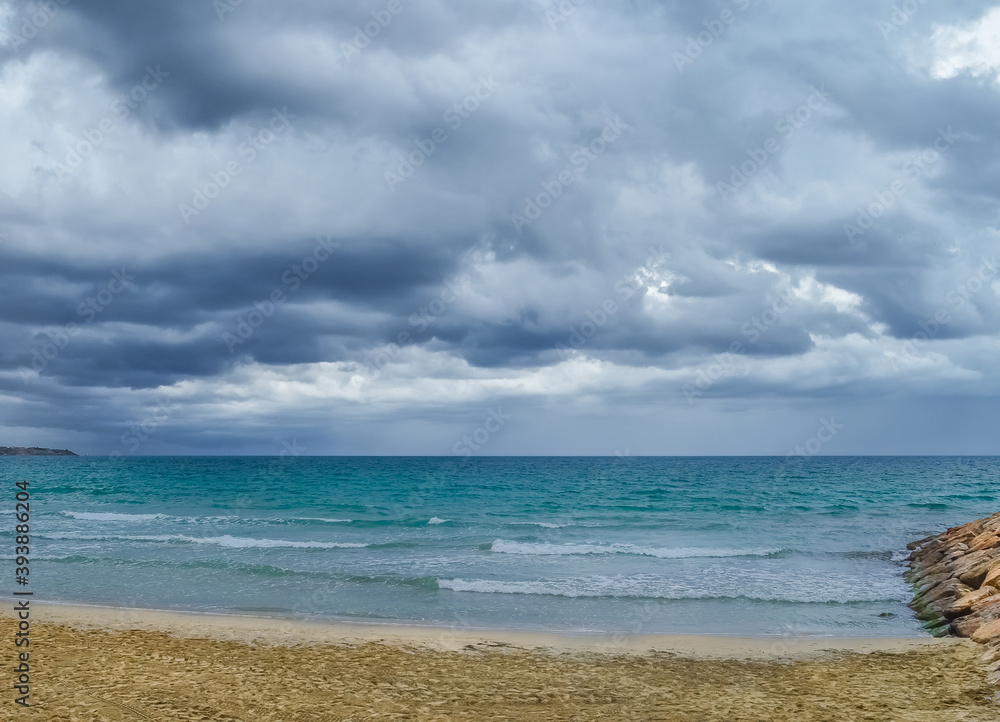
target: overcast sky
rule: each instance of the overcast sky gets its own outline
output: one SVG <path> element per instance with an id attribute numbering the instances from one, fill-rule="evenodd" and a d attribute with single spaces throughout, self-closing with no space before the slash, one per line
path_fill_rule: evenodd
<path id="1" fill-rule="evenodd" d="M 972 0 L 815 0 L 623 1 L 321 0 L 54 0 L 0 3 L 0 444 L 56 446 L 92 454 L 431 454 L 1000 454 L 1000 281 L 998 215 L 1000 192 L 1000 8 Z"/>

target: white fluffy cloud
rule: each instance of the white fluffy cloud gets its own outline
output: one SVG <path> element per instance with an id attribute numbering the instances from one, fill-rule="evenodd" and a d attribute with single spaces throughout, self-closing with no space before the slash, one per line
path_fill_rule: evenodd
<path id="1" fill-rule="evenodd" d="M 934 77 L 943 79 L 952 78 L 962 73 L 968 73 L 976 77 L 986 77 L 997 80 L 997 73 L 1000 68 L 1000 8 L 991 8 L 979 19 L 973 22 L 953 25 L 946 25 L 936 28 L 932 40 L 935 56 L 932 71 Z"/>

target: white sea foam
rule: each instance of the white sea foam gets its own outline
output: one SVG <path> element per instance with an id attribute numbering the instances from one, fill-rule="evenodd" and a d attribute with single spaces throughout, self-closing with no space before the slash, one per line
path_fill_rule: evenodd
<path id="1" fill-rule="evenodd" d="M 340 542 L 300 541 L 235 537 L 228 535 L 212 537 L 197 537 L 170 534 L 160 535 L 125 535 L 90 537 L 79 535 L 65 534 L 49 536 L 53 539 L 91 541 L 110 541 L 117 540 L 134 541 L 177 542 L 197 544 L 209 544 L 234 548 L 261 548 L 282 547 L 305 548 L 362 548 L 369 544 Z"/>
<path id="2" fill-rule="evenodd" d="M 429 525 L 435 525 L 444 523 L 450 520 L 440 518 L 435 516 L 431 518 L 428 522 Z"/>
<path id="3" fill-rule="evenodd" d="M 294 517 L 289 520 L 292 521 L 308 522 L 339 523 L 351 523 L 354 519 L 340 518 L 303 517 Z M 285 519 L 265 519 L 257 521 L 274 522 L 285 522 Z"/>
<path id="4" fill-rule="evenodd" d="M 80 520 L 91 521 L 107 521 L 140 522 L 167 519 L 177 522 L 188 523 L 212 523 L 219 522 L 237 524 L 255 523 L 272 524 L 286 524 L 290 521 L 315 521 L 327 523 L 351 523 L 353 519 L 339 518 L 296 517 L 291 518 L 275 517 L 254 518 L 235 515 L 217 516 L 173 516 L 159 513 L 153 514 L 139 514 L 104 512 L 83 512 L 63 510 L 61 514 Z"/>
<path id="5" fill-rule="evenodd" d="M 369 545 L 358 543 L 281 540 L 234 537 L 230 535 L 222 535 L 224 536 L 203 538 L 183 537 L 184 541 L 203 544 L 217 544 L 221 546 L 237 548 L 267 547 L 321 548 L 362 548 Z"/>
<path id="6" fill-rule="evenodd" d="M 519 521 L 509 522 L 510 525 L 524 525 L 537 526 L 545 528 L 561 528 L 574 525 L 571 523 L 563 523 L 541 522 Z"/>
<path id="7" fill-rule="evenodd" d="M 698 576 L 680 578 L 643 574 L 632 575 L 544 578 L 535 580 L 451 579 L 437 579 L 438 588 L 454 591 L 493 594 L 543 595 L 576 598 L 639 598 L 677 600 L 746 600 L 803 603 L 840 603 L 906 601 L 907 594 L 894 579 L 863 580 L 848 578 L 837 578 L 834 583 L 817 585 L 807 575 L 789 578 L 790 583 L 777 588 L 750 578 L 716 579 L 708 583 Z"/>
<path id="8" fill-rule="evenodd" d="M 739 549 L 682 547 L 672 548 L 642 547 L 630 544 L 615 543 L 606 545 L 594 544 L 568 544 L 526 543 L 497 539 L 492 543 L 491 551 L 497 553 L 528 555 L 577 555 L 600 554 L 623 554 L 673 559 L 693 558 L 698 557 L 710 558 L 750 556 L 767 556 L 778 553 L 781 549 L 773 548 Z"/>
<path id="9" fill-rule="evenodd" d="M 136 514 L 104 512 L 79 512 L 62 510 L 61 514 L 80 520 L 93 521 L 113 521 L 142 522 L 168 518 L 168 515 L 158 513 L 150 514 Z"/>
<path id="10" fill-rule="evenodd" d="M 453 579 L 437 579 L 438 588 L 450 589 L 461 592 L 520 594 L 543 594 L 574 597 L 582 595 L 567 589 L 559 590 L 544 582 L 532 581 L 506 581 L 467 579 L 457 578 Z"/>

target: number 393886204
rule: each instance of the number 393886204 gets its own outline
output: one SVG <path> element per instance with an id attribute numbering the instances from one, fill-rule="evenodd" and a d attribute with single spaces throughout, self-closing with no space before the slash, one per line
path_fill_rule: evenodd
<path id="1" fill-rule="evenodd" d="M 16 577 L 17 583 L 25 586 L 28 582 L 29 571 L 30 519 L 30 510 L 28 486 L 29 481 L 19 481 L 16 485 L 18 489 L 15 496 L 16 500 L 15 515 L 17 522 L 15 526 L 15 541 L 17 545 L 15 549 Z"/>

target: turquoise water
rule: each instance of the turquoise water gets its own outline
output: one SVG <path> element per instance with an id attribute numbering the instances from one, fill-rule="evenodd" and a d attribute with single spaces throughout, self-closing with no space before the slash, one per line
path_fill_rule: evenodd
<path id="1" fill-rule="evenodd" d="M 453 458 L 249 457 L 40 458 L 0 457 L 0 553 L 12 583 L 14 481 L 30 480 L 32 545 L 31 582 L 38 600 L 377 622 L 410 622 L 455 627 L 492 627 L 586 632 L 878 636 L 923 635 L 906 606 L 910 593 L 901 579 L 905 543 L 941 529 L 998 511 L 1000 459 L 928 457 L 700 458 Z"/>

